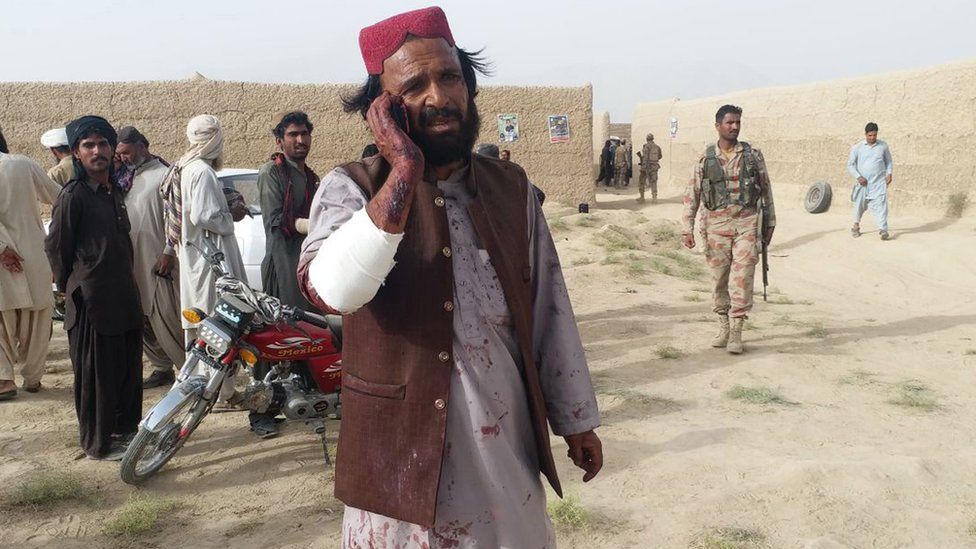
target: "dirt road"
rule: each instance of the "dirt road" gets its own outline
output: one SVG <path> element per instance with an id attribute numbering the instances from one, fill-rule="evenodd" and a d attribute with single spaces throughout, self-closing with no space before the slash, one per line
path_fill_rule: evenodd
<path id="1" fill-rule="evenodd" d="M 780 203 L 768 303 L 758 302 L 744 335 L 748 353 L 738 357 L 707 347 L 714 330 L 708 277 L 700 251 L 681 250 L 674 234 L 679 208 L 676 197 L 637 208 L 633 194 L 600 194 L 601 207 L 587 217 L 559 207 L 548 208 L 603 411 L 606 469 L 585 487 L 555 440 L 564 483 L 579 503 L 559 506 L 557 529 L 562 547 L 976 547 L 976 425 L 971 416 L 976 403 L 976 263 L 974 219 L 951 220 L 892 211 L 892 241 L 882 243 L 874 232 L 853 240 L 848 233 L 847 204 L 841 201 L 828 214 L 809 215 L 793 204 Z M 258 441 L 247 432 L 245 414 L 210 416 L 187 446 L 158 477 L 139 490 L 120 483 L 117 464 L 79 460 L 65 335 L 58 329 L 53 340 L 45 391 L 0 404 L 0 486 L 9 489 L 34 470 L 76 473 L 95 491 L 96 498 L 37 509 L 5 508 L 0 516 L 3 546 L 89 547 L 118 545 L 212 547 L 337 547 L 342 505 L 331 496 L 332 484 L 317 437 L 300 425 L 289 425 L 278 439 Z M 175 506 L 155 528 L 138 538 L 112 537 L 103 528 L 134 495 L 173 500 Z M 146 392 L 146 408 L 162 395 L 159 389 Z"/>

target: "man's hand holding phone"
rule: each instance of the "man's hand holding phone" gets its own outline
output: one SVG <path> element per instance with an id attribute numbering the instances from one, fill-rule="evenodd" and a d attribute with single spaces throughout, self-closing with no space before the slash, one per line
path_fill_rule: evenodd
<path id="1" fill-rule="evenodd" d="M 367 115 L 367 122 L 374 137 L 375 142 L 381 154 L 393 167 L 401 169 L 414 181 L 418 181 L 422 178 L 425 166 L 423 154 L 414 142 L 409 138 L 409 124 L 405 106 L 401 98 L 388 92 L 384 92 L 373 101 Z"/>

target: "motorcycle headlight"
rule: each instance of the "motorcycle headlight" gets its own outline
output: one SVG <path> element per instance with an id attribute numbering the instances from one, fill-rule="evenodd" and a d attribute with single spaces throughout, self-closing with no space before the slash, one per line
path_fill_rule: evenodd
<path id="1" fill-rule="evenodd" d="M 234 336 L 227 328 L 207 317 L 198 329 L 198 337 L 202 338 L 208 345 L 222 354 L 226 352 Z"/>

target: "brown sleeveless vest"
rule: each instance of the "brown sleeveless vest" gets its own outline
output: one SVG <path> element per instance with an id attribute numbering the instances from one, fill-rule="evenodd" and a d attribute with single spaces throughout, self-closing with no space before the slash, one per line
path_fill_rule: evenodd
<path id="1" fill-rule="evenodd" d="M 401 244 L 395 257 L 396 264 L 372 301 L 360 310 L 344 317 L 343 379 L 342 394 L 343 415 L 338 446 L 335 480 L 336 497 L 351 506 L 428 527 L 434 525 L 436 500 L 445 441 L 450 379 L 453 362 L 453 278 L 451 244 L 443 193 L 434 185 L 423 181 L 417 188 Z M 511 312 L 524 366 L 523 377 L 538 451 L 540 468 L 556 492 L 562 495 L 549 443 L 545 406 L 532 343 L 533 305 L 527 220 L 527 177 L 517 165 L 472 154 L 467 182 L 476 196 L 468 211 L 475 229 L 495 268 Z M 371 199 L 379 191 L 389 172 L 389 165 L 379 155 L 341 166 Z"/>

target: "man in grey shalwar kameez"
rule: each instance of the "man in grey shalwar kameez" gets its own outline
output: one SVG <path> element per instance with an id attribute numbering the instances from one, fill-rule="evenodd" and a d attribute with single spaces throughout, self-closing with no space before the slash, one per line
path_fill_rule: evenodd
<path id="1" fill-rule="evenodd" d="M 347 493 L 341 545 L 348 548 L 453 547 L 555 548 L 555 540 L 546 509 L 546 495 L 539 474 L 543 458 L 533 424 L 532 402 L 539 404 L 553 432 L 566 438 L 573 463 L 586 471 L 584 482 L 594 478 L 602 465 L 602 449 L 594 430 L 601 420 L 558 256 L 540 206 L 523 172 L 508 163 L 470 155 L 480 122 L 474 102 L 476 61 L 465 51 L 455 47 L 441 9 L 429 8 L 394 17 L 362 31 L 359 42 L 371 77 L 358 96 L 345 99 L 347 108 L 365 116 L 383 158 L 366 159 L 366 167 L 384 161 L 391 171 L 380 188 L 367 198 L 362 176 L 338 167 L 325 177 L 313 202 L 309 232 L 298 274 L 309 296 L 328 308 L 364 321 L 387 302 L 395 306 L 399 298 L 380 286 L 403 285 L 404 265 L 415 265 L 416 240 L 430 235 L 406 232 L 408 218 L 446 217 L 450 245 L 419 261 L 424 266 L 448 259 L 454 298 L 442 304 L 453 324 L 452 352 L 439 352 L 439 361 L 450 365 L 448 395 L 422 408 L 447 412 L 433 524 L 422 525 L 353 506 Z M 500 173 L 519 174 L 509 188 L 524 185 L 525 222 L 528 229 L 528 270 L 518 274 L 518 282 L 531 281 L 532 344 L 544 403 L 539 402 L 525 380 L 529 369 L 520 353 L 515 303 L 509 300 L 499 265 L 503 258 L 490 252 L 471 214 L 492 199 L 484 194 L 497 192 Z M 380 459 L 364 455 L 344 456 L 344 437 L 404 436 L 397 418 L 389 417 L 390 433 L 379 423 L 369 432 L 341 432 L 337 470 L 360 471 L 352 460 Z M 390 486 L 399 477 L 382 478 L 362 488 L 403 502 L 403 485 Z M 392 399 L 395 386 L 373 381 L 359 381 L 343 374 L 351 390 L 381 391 Z M 421 364 L 407 376 L 436 376 L 437 366 Z M 406 465 L 431 449 L 419 446 L 399 457 Z M 424 380 L 406 381 L 405 397 L 425 390 Z M 409 135 L 397 128 L 394 116 L 401 109 L 409 120 Z M 343 419 L 363 424 L 350 408 Z M 481 165 L 482 181 L 476 184 L 472 170 Z M 437 294 L 422 285 L 405 291 Z M 364 363 L 355 363 L 356 373 L 369 373 Z M 359 408 L 356 413 L 370 414 L 369 408 Z M 429 330 L 439 325 L 431 318 Z M 401 507 L 395 513 L 411 514 Z"/>
<path id="2" fill-rule="evenodd" d="M 143 388 L 152 388 L 173 383 L 175 379 L 174 367 L 180 367 L 184 360 L 184 339 L 180 319 L 179 277 L 175 249 L 166 243 L 163 213 L 163 204 L 158 190 L 170 167 L 149 152 L 149 140 L 134 127 L 128 126 L 119 130 L 119 143 L 115 152 L 134 174 L 131 187 L 125 195 L 125 202 L 131 223 L 130 236 L 133 246 L 134 275 L 140 293 L 145 321 L 143 333 L 144 354 L 153 366 L 153 373 L 143 381 Z"/>
<path id="3" fill-rule="evenodd" d="M 304 112 L 294 111 L 284 115 L 273 130 L 279 152 L 274 154 L 271 161 L 260 167 L 257 185 L 266 238 L 266 251 L 261 268 L 263 288 L 265 292 L 278 298 L 285 304 L 306 309 L 311 307 L 300 291 L 296 276 L 296 270 L 303 240 L 308 231 L 308 218 L 310 205 L 318 184 L 318 177 L 306 163 L 312 140 L 312 124 Z"/>
<path id="4" fill-rule="evenodd" d="M 282 116 L 272 131 L 280 151 L 272 155 L 272 160 L 260 167 L 257 184 L 265 234 L 266 252 L 260 268 L 264 292 L 276 297 L 284 304 L 307 310 L 313 308 L 302 294 L 298 284 L 296 273 L 301 247 L 308 230 L 308 217 L 311 202 L 317 188 L 319 178 L 305 162 L 311 146 L 313 125 L 305 112 L 293 111 Z M 278 434 L 275 409 L 264 413 L 252 412 L 248 416 L 252 432 L 262 438 L 272 438 Z M 254 379 L 264 379 L 269 367 L 262 363 L 253 368 Z"/>

